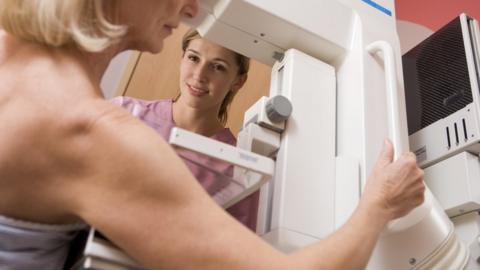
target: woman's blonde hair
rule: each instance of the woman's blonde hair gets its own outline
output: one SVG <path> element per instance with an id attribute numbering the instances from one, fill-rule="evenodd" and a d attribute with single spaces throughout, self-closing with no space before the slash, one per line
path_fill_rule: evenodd
<path id="1" fill-rule="evenodd" d="M 57 47 L 74 44 L 83 49 L 90 52 L 97 52 L 102 50 L 114 43 L 126 33 L 126 26 L 114 25 L 106 20 L 103 8 L 103 0 L 0 0 L 0 27 L 16 37 L 50 46 Z"/>
<path id="2" fill-rule="evenodd" d="M 228 118 L 228 109 L 236 93 L 236 92 L 229 91 L 225 97 L 221 105 L 218 116 L 219 121 L 224 125 L 225 125 Z M 249 70 L 250 59 L 243 55 L 236 52 L 232 51 L 234 53 L 237 65 L 238 65 L 238 71 L 237 75 L 242 76 L 247 74 Z M 202 38 L 198 32 L 194 29 L 190 29 L 190 30 L 186 32 L 182 39 L 182 49 L 184 53 L 192 40 Z M 176 99 L 181 95 L 179 94 Z"/>

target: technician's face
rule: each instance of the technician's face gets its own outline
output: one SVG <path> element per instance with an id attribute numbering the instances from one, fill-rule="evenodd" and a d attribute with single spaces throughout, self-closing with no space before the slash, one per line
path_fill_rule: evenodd
<path id="1" fill-rule="evenodd" d="M 218 111 L 222 102 L 229 91 L 236 91 L 242 86 L 243 82 L 238 74 L 238 66 L 234 52 L 204 39 L 196 39 L 191 40 L 182 58 L 180 70 L 180 86 L 181 94 L 180 98 L 187 102 L 188 105 L 199 109 L 212 109 Z"/>
<path id="2" fill-rule="evenodd" d="M 163 40 L 171 34 L 174 28 L 177 28 L 182 17 L 195 17 L 198 11 L 198 5 L 197 0 L 113 0 L 117 8 L 118 19 L 119 23 L 128 26 L 126 38 L 127 48 L 143 51 L 147 51 L 153 53 L 157 53 L 161 51 L 163 47 Z"/>

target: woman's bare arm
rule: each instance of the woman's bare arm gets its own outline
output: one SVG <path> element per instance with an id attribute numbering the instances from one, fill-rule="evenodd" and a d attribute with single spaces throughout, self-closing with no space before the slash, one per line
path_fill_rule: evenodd
<path id="1" fill-rule="evenodd" d="M 390 219 L 404 214 L 422 201 L 421 171 L 415 166 L 415 160 L 409 155 L 391 164 L 391 145 L 387 145 L 387 149 L 374 171 L 371 185 L 365 190 L 366 194 L 356 211 L 346 224 L 329 238 L 289 255 L 282 254 L 268 245 L 229 216 L 211 200 L 166 142 L 139 121 L 117 110 L 111 110 L 95 121 L 90 136 L 93 146 L 84 157 L 91 161 L 92 174 L 78 183 L 77 190 L 81 190 L 82 196 L 75 196 L 76 205 L 75 212 L 89 223 L 97 228 L 129 254 L 151 269 L 352 269 L 362 269 L 366 264 L 380 232 Z M 413 202 L 408 205 L 399 202 L 403 200 Z M 393 197 L 396 201 L 389 201 Z"/>
<path id="2" fill-rule="evenodd" d="M 365 269 L 379 236 L 388 221 L 401 217 L 423 202 L 425 187 L 423 181 L 423 171 L 417 167 L 415 155 L 411 153 L 403 154 L 397 161 L 392 163 L 393 157 L 393 147 L 389 141 L 385 141 L 384 147 L 368 180 L 359 205 L 347 222 L 337 231 L 322 241 L 310 246 L 294 255 L 301 257 L 309 257 L 308 262 L 310 267 L 305 269 Z"/>
<path id="3" fill-rule="evenodd" d="M 329 238 L 289 255 L 278 252 L 234 220 L 212 201 L 167 143 L 155 132 L 125 111 L 101 99 L 99 92 L 85 74 L 84 68 L 63 54 L 37 48 L 29 49 L 24 46 L 14 55 L 8 54 L 10 64 L 2 63 L 0 94 L 0 121 L 2 125 L 0 152 L 0 214 L 16 218 L 45 223 L 68 223 L 84 220 L 97 228 L 137 260 L 151 269 L 362 269 L 384 225 L 391 218 L 404 214 L 421 201 L 422 189 L 421 175 L 412 157 L 408 155 L 395 163 L 391 163 L 391 152 L 377 164 L 360 204 L 352 218 L 337 232 Z"/>

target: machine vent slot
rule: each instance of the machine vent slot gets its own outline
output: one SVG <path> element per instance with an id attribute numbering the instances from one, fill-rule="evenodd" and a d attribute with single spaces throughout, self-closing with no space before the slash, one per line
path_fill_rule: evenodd
<path id="1" fill-rule="evenodd" d="M 448 143 L 447 147 L 449 147 L 446 149 L 450 149 L 451 147 L 451 142 L 449 130 L 449 127 L 446 127 L 447 143 Z"/>
<path id="2" fill-rule="evenodd" d="M 466 142 L 468 141 L 468 135 L 467 131 L 465 118 L 463 118 L 462 121 L 463 129 L 465 143 Z"/>
<path id="3" fill-rule="evenodd" d="M 408 131 L 410 135 L 425 127 L 458 111 L 473 102 L 472 89 L 470 84 L 470 80 L 461 22 L 459 16 L 457 18 L 433 34 L 418 45 L 403 55 L 402 59 L 404 71 L 406 103 L 407 107 Z"/>
<path id="4" fill-rule="evenodd" d="M 457 123 L 454 123 L 454 127 L 456 142 L 457 147 L 459 144 L 459 139 L 458 132 Z"/>

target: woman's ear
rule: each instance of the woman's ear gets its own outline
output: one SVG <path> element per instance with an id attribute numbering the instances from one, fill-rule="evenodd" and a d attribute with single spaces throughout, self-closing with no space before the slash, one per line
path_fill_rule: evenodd
<path id="1" fill-rule="evenodd" d="M 246 81 L 248 77 L 248 75 L 247 74 L 243 74 L 238 76 L 237 77 L 233 83 L 232 87 L 231 87 L 230 91 L 235 93 L 239 91 L 238 90 L 242 88 Z"/>

